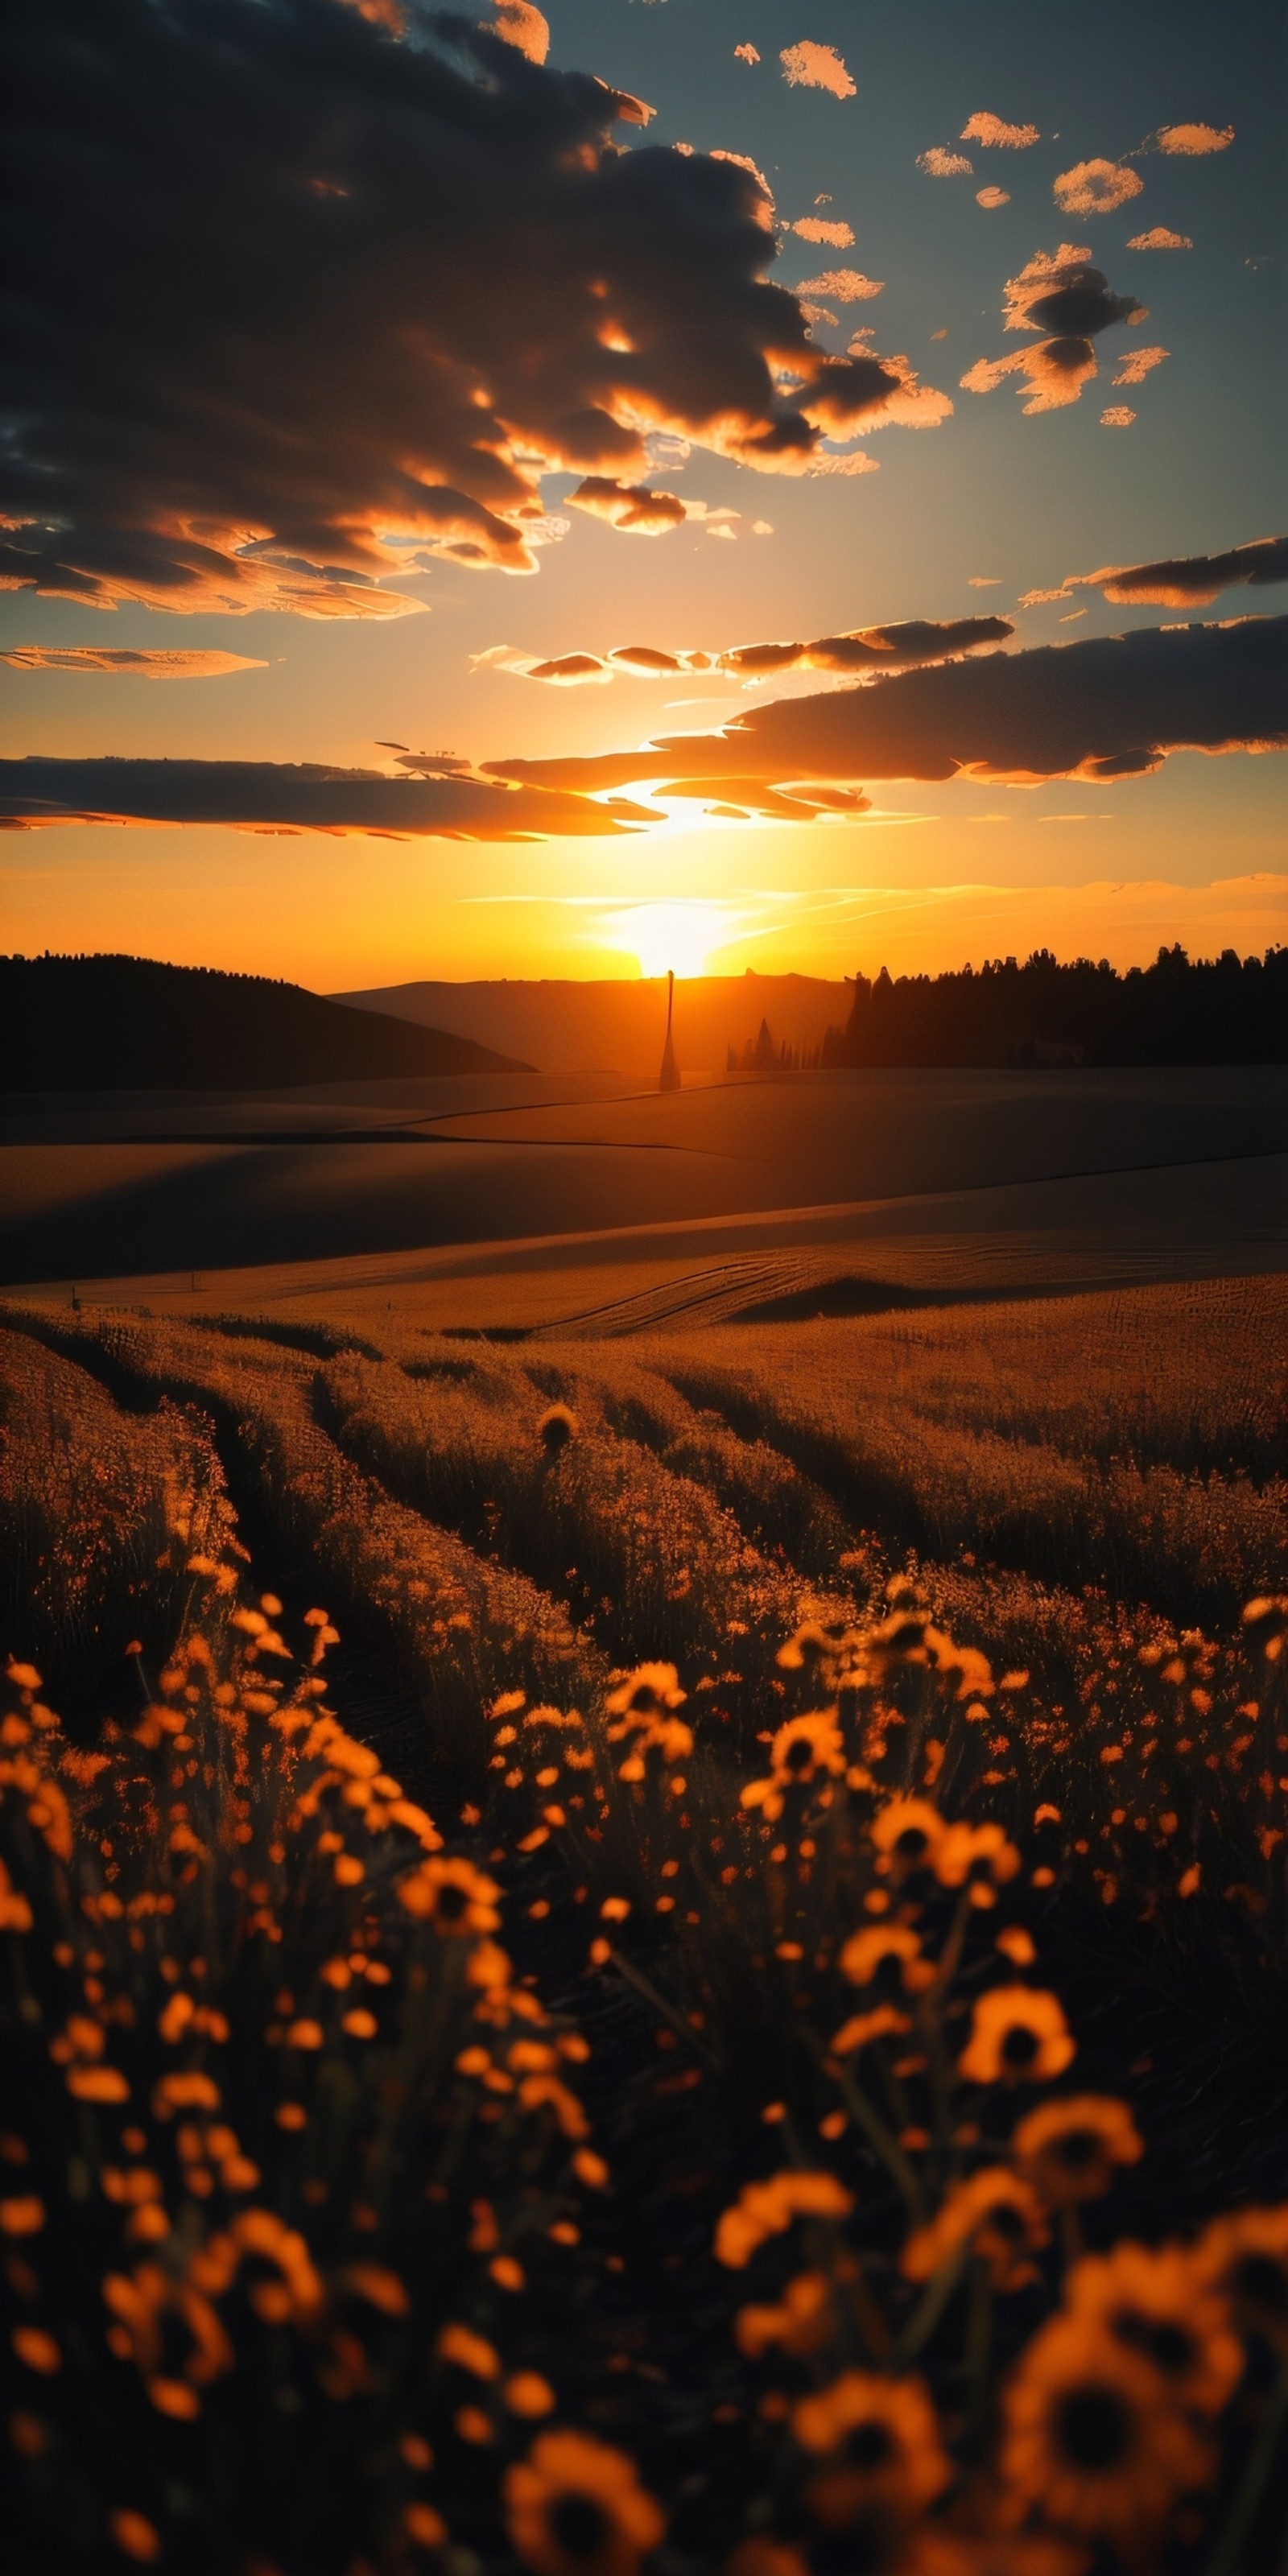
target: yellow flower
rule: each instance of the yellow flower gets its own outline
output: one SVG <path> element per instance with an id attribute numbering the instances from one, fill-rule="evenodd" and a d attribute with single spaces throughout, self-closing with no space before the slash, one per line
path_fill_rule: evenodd
<path id="1" fill-rule="evenodd" d="M 621 2451 L 570 2429 L 541 2434 L 526 2461 L 513 2464 L 506 2473 L 503 2492 L 507 2532 L 518 2558 L 538 2576 L 634 2576 L 644 2556 L 659 2544 L 665 2530 L 665 2518 L 656 2500 L 640 2486 L 634 2463 Z"/>
<path id="2" fill-rule="evenodd" d="M 493 1932 L 499 1927 L 500 1915 L 496 1909 L 501 1890 L 497 1884 L 477 1870 L 467 1859 L 430 1856 L 398 1884 L 398 1894 L 403 1907 L 419 1920 L 431 1919 L 439 1932 L 450 1937 L 468 1938 Z"/>
<path id="3" fill-rule="evenodd" d="M 1136 2164 L 1145 2150 L 1127 2105 L 1114 2098 L 1081 2094 L 1042 2104 L 1018 2123 L 1011 2142 L 1021 2167 L 1050 2205 L 1061 2206 L 1100 2197 L 1110 2188 L 1114 2166 Z"/>
<path id="4" fill-rule="evenodd" d="M 1194 2252 L 1197 2278 L 1228 2298 L 1237 2323 L 1244 2332 L 1255 2332 L 1288 2356 L 1288 2206 L 1254 2207 L 1220 2217 L 1208 2227 Z"/>
<path id="5" fill-rule="evenodd" d="M 851 1983 L 861 1987 L 870 1985 L 884 1969 L 896 1972 L 904 1988 L 913 1992 L 935 1981 L 933 1965 L 922 1958 L 920 1938 L 908 1925 L 879 1923 L 862 1929 L 850 1936 L 839 1954 L 838 1966 Z"/>
<path id="6" fill-rule="evenodd" d="M 806 2487 L 807 2501 L 816 2518 L 832 2529 L 850 2525 L 865 2507 L 883 2506 L 908 2519 L 922 2512 L 946 2486 L 951 2470 L 940 2439 L 937 2418 L 924 2383 L 917 2377 L 895 2380 L 850 2369 L 829 2386 L 798 2400 L 791 2418 L 794 2437 L 804 2450 L 828 2456 L 827 2468 Z"/>
<path id="7" fill-rule="evenodd" d="M 967 2080 L 982 2084 L 1052 2079 L 1065 2071 L 1077 2050 L 1056 1997 L 1046 1991 L 1015 1985 L 991 1989 L 975 2004 L 970 2040 L 959 2062 L 959 2071 Z"/>
<path id="8" fill-rule="evenodd" d="M 1027 2253 L 1050 2240 L 1042 2205 L 1032 2185 L 1003 2165 L 987 2167 L 951 2190 L 934 2220 L 914 2231 L 903 2251 L 901 2269 L 913 2281 L 928 2281 L 962 2244 L 969 2243 L 975 2253 L 987 2262 L 993 2286 L 1002 2291 L 1019 2288 L 1036 2277 Z"/>
<path id="9" fill-rule="evenodd" d="M 960 1822 L 949 1826 L 934 1853 L 935 1872 L 942 1886 L 955 1887 L 969 1886 L 972 1903 L 978 1907 L 991 1907 L 996 1901 L 996 1888 L 1014 1878 L 1021 1868 L 1021 1855 L 997 1824 L 988 1822 L 975 1827 Z"/>
<path id="10" fill-rule="evenodd" d="M 1064 2313 L 1038 2329 L 1003 2395 L 1004 2425 L 1000 2464 L 1015 2519 L 1037 2505 L 1047 2520 L 1081 2534 L 1103 2537 L 1133 2557 L 1159 2533 L 1178 2497 L 1208 2483 L 1214 2457 L 1162 2390 L 1158 2375 L 1148 2363 L 1081 2317 Z"/>
<path id="11" fill-rule="evenodd" d="M 767 1821 L 774 1822 L 782 1814 L 786 1790 L 809 1785 L 821 1774 L 835 1777 L 844 1774 L 847 1764 L 835 1708 L 794 1717 L 776 1731 L 770 1746 L 771 1771 L 767 1776 L 745 1784 L 740 1799 L 744 1809 L 762 1808 Z"/>
<path id="12" fill-rule="evenodd" d="M 788 2169 L 764 2181 L 745 2184 L 737 2202 L 722 2214 L 716 2229 L 715 2252 L 718 2260 L 730 2268 L 744 2268 L 752 2255 L 771 2235 L 785 2232 L 797 2215 L 810 2215 L 833 2219 L 847 2216 L 853 2205 L 852 2197 L 830 2172 Z"/>
<path id="13" fill-rule="evenodd" d="M 940 1813 L 930 1802 L 916 1798 L 900 1798 L 891 1802 L 876 1814 L 871 1827 L 871 1838 L 877 1850 L 901 1868 L 910 1870 L 934 1864 L 938 1850 L 948 1830 Z"/>
<path id="14" fill-rule="evenodd" d="M 1073 2267 L 1066 2280 L 1066 2301 L 1070 2311 L 1105 2330 L 1156 2369 L 1174 2402 L 1209 2415 L 1221 2412 L 1243 2371 L 1243 2351 L 1231 2328 L 1227 2302 L 1216 2289 L 1200 2280 L 1193 2253 L 1177 2244 L 1151 2250 L 1131 2241 L 1122 2241 L 1108 2255 L 1088 2257 Z"/>

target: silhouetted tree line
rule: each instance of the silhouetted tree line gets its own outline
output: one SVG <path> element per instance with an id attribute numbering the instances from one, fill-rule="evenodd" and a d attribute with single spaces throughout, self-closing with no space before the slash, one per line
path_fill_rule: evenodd
<path id="1" fill-rule="evenodd" d="M 0 957 L 0 1088 L 21 1092 L 114 1089 L 243 1089 L 516 1069 L 514 1061 L 462 1038 L 393 1017 L 338 1004 L 285 981 L 118 955 L 59 956 L 48 952 L 36 958 Z"/>
<path id="2" fill-rule="evenodd" d="M 1230 948 L 1214 960 L 1192 961 L 1181 945 L 1161 948 L 1152 967 L 1119 973 L 1105 960 L 1062 963 L 1047 949 L 1036 950 L 1020 965 L 1013 956 L 935 976 L 856 976 L 852 1009 L 844 1030 L 828 1030 L 821 1061 L 835 1067 L 1283 1062 L 1288 1059 L 1288 946 L 1242 959 Z"/>

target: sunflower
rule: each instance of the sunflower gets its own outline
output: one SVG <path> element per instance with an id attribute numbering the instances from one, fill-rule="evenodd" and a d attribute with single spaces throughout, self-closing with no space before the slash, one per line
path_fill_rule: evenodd
<path id="1" fill-rule="evenodd" d="M 1056 2207 L 1098 2198 L 1110 2188 L 1114 2166 L 1136 2164 L 1145 2149 L 1127 2105 L 1112 2097 L 1080 2095 L 1042 2104 L 1017 2124 L 1012 2143 L 1020 2165 L 1048 2203 Z"/>
<path id="2" fill-rule="evenodd" d="M 1194 2251 L 1196 2279 L 1227 2297 L 1239 2328 L 1245 2333 L 1256 2333 L 1288 2358 L 1288 2206 L 1254 2207 L 1220 2217 L 1209 2226 Z"/>
<path id="3" fill-rule="evenodd" d="M 1192 2253 L 1174 2244 L 1151 2250 L 1131 2241 L 1122 2241 L 1108 2255 L 1087 2257 L 1072 2268 L 1065 2286 L 1070 2312 L 1106 2329 L 1119 2343 L 1144 2358 L 1159 2374 L 1176 2404 L 1207 2414 L 1220 2413 L 1241 2376 L 1244 2354 L 1230 2326 L 1228 2304 L 1216 2289 L 1199 2283 Z"/>
<path id="4" fill-rule="evenodd" d="M 871 1825 L 871 1838 L 878 1851 L 903 1869 L 910 1870 L 931 1864 L 948 1829 L 937 1809 L 927 1800 L 900 1797 L 878 1812 Z"/>
<path id="5" fill-rule="evenodd" d="M 893 2379 L 849 2369 L 830 2385 L 799 2399 L 792 2413 L 792 2433 L 803 2450 L 825 2456 L 825 2464 L 806 2486 L 806 2500 L 815 2518 L 829 2528 L 848 2527 L 868 2507 L 881 2507 L 908 2521 L 924 2510 L 947 2484 L 950 2472 L 932 2402 L 921 2378 Z"/>
<path id="6" fill-rule="evenodd" d="M 539 2576 L 634 2576 L 642 2560 L 662 2539 L 666 2520 L 655 2498 L 640 2486 L 635 2465 L 625 2453 L 574 2430 L 555 2430 L 539 2436 L 526 2461 L 513 2464 L 506 2473 L 503 2491 L 507 2530 L 516 2555 Z"/>
<path id="7" fill-rule="evenodd" d="M 629 1717 L 649 1718 L 660 1713 L 669 1712 L 684 1704 L 687 1694 L 679 1687 L 677 1669 L 672 1663 L 644 1663 L 622 1678 L 617 1687 L 606 1697 L 604 1705 L 607 1715 L 618 1718 Z"/>
<path id="8" fill-rule="evenodd" d="M 1022 1867 L 1020 1854 L 998 1824 L 987 1822 L 975 1827 L 961 1822 L 949 1826 L 934 1851 L 934 1868 L 940 1884 L 955 1888 L 968 1887 L 972 1904 L 983 1909 L 995 1905 L 997 1888 L 1013 1879 Z"/>
<path id="9" fill-rule="evenodd" d="M 934 1965 L 922 1958 L 920 1938 L 907 1924 L 880 1923 L 859 1930 L 846 1941 L 839 1955 L 838 1966 L 853 1985 L 865 1988 L 879 1978 L 886 1987 L 901 1983 L 906 1990 L 914 1991 L 934 1982 Z"/>
<path id="10" fill-rule="evenodd" d="M 747 1783 L 740 1796 L 744 1808 L 762 1807 L 767 1821 L 774 1822 L 782 1814 L 785 1791 L 812 1783 L 821 1773 L 837 1777 L 845 1772 L 847 1763 L 835 1707 L 789 1719 L 773 1736 L 770 1749 L 771 1771 L 767 1777 Z"/>
<path id="11" fill-rule="evenodd" d="M 1005 2391 L 1001 2468 L 1011 2513 L 1017 2521 L 1035 2504 L 1049 2521 L 1088 2536 L 1102 2536 L 1130 2555 L 1160 2530 L 1177 2499 L 1210 2480 L 1214 2456 L 1166 2394 L 1152 2365 L 1081 2316 L 1064 2313 L 1038 2329 Z"/>
<path id="12" fill-rule="evenodd" d="M 1050 2241 L 1042 2204 L 1032 2185 L 1005 2166 L 995 2165 L 982 2170 L 950 2191 L 934 2221 L 915 2230 L 904 2248 L 900 2265 L 907 2279 L 928 2281 L 961 2245 L 969 2243 L 976 2255 L 987 2263 L 993 2287 L 1001 2291 L 1021 2288 L 1036 2276 L 1028 2252 Z"/>
<path id="13" fill-rule="evenodd" d="M 495 1906 L 501 1894 L 500 1887 L 464 1858 L 429 1857 L 410 1875 L 399 1883 L 398 1892 L 403 1907 L 418 1919 L 432 1919 L 437 1930 L 444 1935 L 463 1938 L 492 1933 L 500 1926 L 500 1916 Z"/>
<path id="14" fill-rule="evenodd" d="M 828 2275 L 818 2271 L 807 2271 L 787 2282 L 780 2305 L 748 2305 L 738 2312 L 735 2322 L 735 2340 L 740 2351 L 749 2358 L 760 2358 L 775 2342 L 794 2355 L 804 2356 L 829 2341 L 836 2330 Z"/>
<path id="15" fill-rule="evenodd" d="M 1049 2080 L 1063 2073 L 1074 2057 L 1076 2044 L 1068 2031 L 1061 2005 L 1052 1993 L 1016 1985 L 994 1988 L 980 1997 L 974 2008 L 971 2036 L 958 2064 L 964 2078 L 979 2083 Z"/>

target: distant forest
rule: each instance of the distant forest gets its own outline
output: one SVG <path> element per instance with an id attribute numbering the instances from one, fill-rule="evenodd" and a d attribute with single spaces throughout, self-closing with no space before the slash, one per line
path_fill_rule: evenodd
<path id="1" fill-rule="evenodd" d="M 1241 960 L 1230 948 L 1211 961 L 1192 961 L 1180 945 L 1160 949 L 1153 966 L 1120 974 L 1106 961 L 1061 963 L 1044 948 L 1019 965 L 1013 957 L 937 976 L 856 976 L 852 1009 L 844 1030 L 829 1030 L 818 1060 L 830 1067 L 1187 1064 L 1288 1062 L 1288 946 Z"/>
<path id="2" fill-rule="evenodd" d="M 0 1088 L 11 1091 L 254 1089 L 400 1077 L 514 1071 L 516 1062 L 471 1041 L 376 1012 L 349 1009 L 284 981 L 115 955 L 0 957 Z"/>

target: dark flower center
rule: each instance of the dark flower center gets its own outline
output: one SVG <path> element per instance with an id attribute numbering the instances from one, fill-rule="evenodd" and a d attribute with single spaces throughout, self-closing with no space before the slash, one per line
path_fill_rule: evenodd
<path id="1" fill-rule="evenodd" d="M 1057 2439 L 1066 2459 L 1078 2469 L 1103 2472 L 1117 2467 L 1130 2447 L 1132 2424 L 1127 2406 L 1116 2392 L 1105 2387 L 1087 2386 L 1070 2392 L 1059 2407 L 1056 2420 Z"/>
<path id="2" fill-rule="evenodd" d="M 896 1854 L 905 1861 L 916 1862 L 923 1858 L 928 1848 L 928 1837 L 924 1829 L 915 1826 L 906 1828 L 896 1839 L 893 1847 Z"/>
<path id="3" fill-rule="evenodd" d="M 1232 2276 L 1232 2285 L 1238 2295 L 1254 2306 L 1276 2316 L 1288 2315 L 1288 2273 L 1268 2255 L 1252 2253 L 1242 2257 L 1235 2266 Z"/>
<path id="4" fill-rule="evenodd" d="M 860 2469 L 876 2468 L 886 2464 L 894 2455 L 894 2444 L 888 2427 L 880 2421 L 872 2420 L 856 2425 L 848 2436 L 845 2446 L 847 2456 L 852 2465 Z"/>
<path id="5" fill-rule="evenodd" d="M 967 1872 L 967 1883 L 978 1884 L 990 1881 L 992 1876 L 992 1862 L 988 1856 L 980 1856 L 970 1862 Z"/>
<path id="6" fill-rule="evenodd" d="M 812 1766 L 814 1755 L 814 1747 L 807 1737 L 796 1737 L 787 1748 L 784 1767 L 794 1772 L 801 1772 Z"/>
<path id="7" fill-rule="evenodd" d="M 438 1911 L 445 1920 L 454 1921 L 461 1919 L 467 1908 L 467 1897 L 465 1891 L 453 1883 L 440 1887 L 438 1899 Z"/>
<path id="8" fill-rule="evenodd" d="M 1016 2022 L 1008 2028 L 1001 2043 L 1000 2055 L 1007 2065 L 1018 2070 L 1031 2066 L 1038 2054 L 1040 2044 L 1037 2036 L 1029 2026 Z"/>
<path id="9" fill-rule="evenodd" d="M 1012 2202 L 1000 2201 L 985 2212 L 985 2223 L 993 2233 L 1013 2244 L 1021 2241 L 1024 2234 L 1024 2219 L 1019 2209 Z"/>
<path id="10" fill-rule="evenodd" d="M 862 2516 L 844 2531 L 831 2533 L 813 2544 L 810 2554 L 810 2564 L 815 2576 L 881 2576 L 897 2552 L 898 2535 L 887 2517 L 878 2510 Z"/>
<path id="11" fill-rule="evenodd" d="M 601 2505 L 591 2496 L 571 2490 L 559 2496 L 550 2511 L 549 2526 L 557 2545 L 572 2557 L 589 2557 L 603 2545 L 610 2533 L 609 2519 Z"/>
<path id="12" fill-rule="evenodd" d="M 1132 2310 L 1124 2310 L 1114 2318 L 1114 2328 L 1121 2341 L 1146 2356 L 1163 2375 L 1171 2377 L 1179 2376 L 1193 2363 L 1196 2349 L 1194 2338 L 1177 2321 L 1155 2319 Z"/>
<path id="13" fill-rule="evenodd" d="M 1084 2171 L 1095 2163 L 1102 2151 L 1102 2142 L 1097 2132 L 1087 2129 L 1069 2129 L 1053 2142 L 1052 2152 L 1058 2161 L 1073 2171 Z"/>

